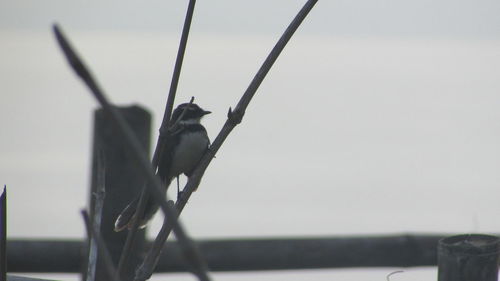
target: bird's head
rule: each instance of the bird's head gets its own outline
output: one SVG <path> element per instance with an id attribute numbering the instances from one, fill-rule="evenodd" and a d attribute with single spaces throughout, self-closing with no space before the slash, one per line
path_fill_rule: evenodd
<path id="1" fill-rule="evenodd" d="M 177 108 L 173 111 L 172 118 L 172 122 L 176 122 L 179 117 L 181 116 L 185 109 L 185 112 L 180 121 L 180 123 L 188 124 L 191 123 L 199 123 L 201 119 L 203 116 L 211 113 L 210 111 L 206 111 L 204 110 L 196 104 L 192 103 L 184 103 L 177 106 Z"/>

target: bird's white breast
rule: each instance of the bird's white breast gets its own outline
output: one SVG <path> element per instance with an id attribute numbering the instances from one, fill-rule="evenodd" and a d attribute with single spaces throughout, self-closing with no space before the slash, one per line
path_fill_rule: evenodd
<path id="1" fill-rule="evenodd" d="M 198 132 L 186 133 L 182 134 L 178 144 L 173 155 L 171 171 L 171 176 L 174 177 L 183 173 L 190 172 L 195 166 L 203 155 L 207 148 L 209 144 L 208 137 L 204 131 L 196 131 Z"/>

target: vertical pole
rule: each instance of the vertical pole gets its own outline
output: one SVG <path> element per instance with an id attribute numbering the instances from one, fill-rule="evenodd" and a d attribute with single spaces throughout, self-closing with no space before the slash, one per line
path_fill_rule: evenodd
<path id="1" fill-rule="evenodd" d="M 7 195 L 6 188 L 5 185 L 2 194 L 0 197 L 0 280 L 6 280 L 6 275 L 7 271 L 6 266 L 7 263 L 6 258 L 6 243 L 7 223 L 6 225 L 7 217 L 7 211 L 6 207 L 7 203 Z"/>
<path id="2" fill-rule="evenodd" d="M 464 235 L 458 235 L 444 238 L 439 241 L 438 250 L 438 281 L 498 281 L 498 276 L 499 252 L 500 248 L 500 239 L 496 236 L 477 234 L 466 234 Z"/>
<path id="3" fill-rule="evenodd" d="M 141 172 L 137 170 L 136 165 L 132 160 L 124 142 L 111 121 L 102 109 L 97 109 L 94 115 L 94 131 L 90 207 L 91 213 L 94 209 L 94 202 L 92 194 L 96 192 L 97 182 L 97 163 L 98 151 L 102 152 L 106 161 L 105 182 L 106 194 L 102 211 L 101 234 L 111 254 L 113 262 L 117 266 L 128 231 L 114 232 L 114 221 L 126 205 L 136 197 L 139 196 L 145 180 Z M 146 152 L 150 150 L 151 122 L 151 115 L 145 110 L 138 106 L 120 107 L 119 109 L 144 147 Z M 135 269 L 139 263 L 145 242 L 145 229 L 139 231 L 133 247 L 133 253 L 126 267 L 128 271 L 123 276 L 124 281 L 133 279 Z M 105 268 L 98 259 L 96 271 L 96 281 L 110 280 Z"/>

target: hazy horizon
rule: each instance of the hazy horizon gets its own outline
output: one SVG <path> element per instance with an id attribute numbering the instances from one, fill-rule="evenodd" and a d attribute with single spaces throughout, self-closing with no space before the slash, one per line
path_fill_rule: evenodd
<path id="1" fill-rule="evenodd" d="M 358 9 L 347 1 L 320 2 L 286 48 L 259 89 L 242 122 L 229 137 L 207 171 L 199 190 L 193 197 L 182 216 L 188 232 L 195 238 L 339 235 L 414 232 L 498 232 L 498 207 L 500 156 L 499 97 L 500 41 L 498 34 L 498 3 L 486 1 L 460 1 L 435 21 L 437 31 L 431 32 L 424 21 L 444 9 L 450 1 L 412 3 L 388 1 L 375 9 L 386 11 L 377 25 L 375 14 L 347 28 L 351 22 L 369 14 L 370 5 Z M 97 106 L 85 87 L 69 68 L 53 39 L 49 25 L 58 20 L 112 101 L 120 105 L 140 104 L 152 110 L 155 137 L 167 93 L 185 7 L 176 2 L 170 11 L 149 7 L 151 19 L 138 12 L 129 22 L 125 15 L 139 4 L 127 1 L 114 11 L 111 3 L 81 2 L 75 6 L 63 4 L 52 11 L 49 5 L 21 13 L 29 1 L 5 1 L 0 4 L 0 126 L 0 178 L 9 190 L 9 237 L 80 238 L 85 236 L 78 210 L 87 205 L 90 163 L 92 112 Z M 234 106 L 283 30 L 304 1 L 294 1 L 292 7 L 280 10 L 283 1 L 269 4 L 259 20 L 252 21 L 254 12 L 268 2 L 199 2 L 179 86 L 177 104 L 196 96 L 196 102 L 214 113 L 203 120 L 212 140 L 225 120 L 227 109 Z M 362 278 L 381 280 L 394 269 L 388 268 L 216 274 L 216 279 L 261 280 L 318 278 L 322 280 L 358 280 Z M 390 280 L 421 280 L 435 276 L 435 268 L 410 268 Z M 230 4 L 240 13 L 225 13 L 210 22 L 217 9 Z M 156 218 L 150 231 L 151 236 L 159 229 L 160 219 Z M 408 33 L 401 35 L 406 27 L 418 27 Z M 103 9 L 89 17 L 97 6 Z M 47 194 L 58 195 L 48 202 Z M 426 4 L 436 9 L 425 10 Z M 460 29 L 472 22 L 468 29 Z"/>

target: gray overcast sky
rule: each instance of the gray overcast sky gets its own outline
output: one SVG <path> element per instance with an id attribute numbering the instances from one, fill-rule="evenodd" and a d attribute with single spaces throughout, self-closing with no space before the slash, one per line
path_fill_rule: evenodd
<path id="1" fill-rule="evenodd" d="M 500 38 L 500 1 L 496 0 L 354 0 L 320 0 L 303 26 L 304 32 L 323 33 L 352 36 L 414 36 L 459 38 L 463 37 L 492 38 Z M 2 0 L 0 4 L 0 28 L 8 29 L 13 28 L 44 29 L 56 20 L 68 28 L 98 30 L 134 30 L 179 32 L 188 0 L 166 1 L 162 0 L 142 1 L 97 1 L 79 0 L 75 1 L 59 0 Z M 217 0 L 207 1 L 199 0 L 197 4 L 192 32 L 229 33 L 239 32 L 246 33 L 280 32 L 306 0 L 257 0 L 249 1 Z"/>
<path id="2" fill-rule="evenodd" d="M 191 234 L 197 238 L 371 234 L 402 232 L 498 232 L 500 222 L 497 218 L 500 175 L 499 81 L 500 55 L 500 0 L 320 0 L 271 70 L 248 109 L 243 124 L 232 133 L 205 175 L 202 185 L 181 218 Z M 86 88 L 67 66 L 49 30 L 52 22 L 59 22 L 113 101 L 119 104 L 137 102 L 151 109 L 157 122 L 161 115 L 188 0 L 109 1 L 83 0 L 0 0 L 0 180 L 9 187 L 9 234 L 13 237 L 83 237 L 85 232 L 79 214 L 80 207 L 87 205 L 93 109 L 96 105 Z M 212 139 L 225 121 L 228 107 L 234 105 L 276 40 L 306 0 L 198 0 L 189 44 L 179 88 L 178 102 L 195 95 L 197 103 L 214 113 L 203 121 Z M 394 268 L 372 269 L 276 272 L 216 275 L 216 280 L 383 280 Z M 435 269 L 406 269 L 396 280 L 432 280 L 437 274 Z M 149 232 L 154 236 L 163 220 L 157 215 Z M 50 202 L 41 199 L 55 193 Z"/>

